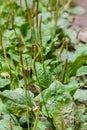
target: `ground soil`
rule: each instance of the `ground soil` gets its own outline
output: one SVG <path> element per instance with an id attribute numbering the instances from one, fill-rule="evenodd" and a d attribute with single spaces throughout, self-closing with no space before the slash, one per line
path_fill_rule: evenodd
<path id="1" fill-rule="evenodd" d="M 86 32 L 87 30 L 87 0 L 78 0 L 78 5 L 82 6 L 85 10 L 85 13 L 76 17 L 76 24 L 83 28 Z"/>
<path id="2" fill-rule="evenodd" d="M 83 30 L 86 31 L 84 34 L 83 31 L 81 35 L 83 35 L 81 37 L 82 41 L 86 41 L 87 44 L 87 1 L 87 0 L 78 0 L 78 5 L 79 5 L 85 9 L 85 13 L 76 17 L 76 24 L 80 26 L 80 28 L 81 26 Z M 81 107 L 82 109 L 82 107 L 85 103 L 87 106 L 87 100 L 85 101 L 84 101 L 78 105 L 79 110 Z M 86 112 L 85 114 L 87 114 Z M 87 89 L 86 88 L 86 90 L 87 90 Z"/>

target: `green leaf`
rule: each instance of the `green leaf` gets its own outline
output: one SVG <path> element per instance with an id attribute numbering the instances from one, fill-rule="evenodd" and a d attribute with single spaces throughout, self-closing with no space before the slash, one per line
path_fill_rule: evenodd
<path id="1" fill-rule="evenodd" d="M 40 20 L 41 15 L 43 19 L 42 20 L 44 21 L 49 18 L 50 18 L 50 13 L 48 12 L 42 12 L 42 14 L 41 12 L 38 16 L 39 21 Z"/>
<path id="2" fill-rule="evenodd" d="M 82 7 L 78 6 L 75 7 L 69 10 L 69 14 L 70 13 L 78 15 L 85 13 L 85 11 Z"/>
<path id="3" fill-rule="evenodd" d="M 20 58 L 17 54 L 13 54 L 15 53 L 11 51 L 13 50 L 9 50 L 8 53 L 10 55 L 11 59 L 17 62 L 21 61 L 20 60 Z"/>
<path id="4" fill-rule="evenodd" d="M 87 66 L 82 66 L 77 70 L 77 74 L 75 75 L 80 76 L 87 75 Z"/>
<path id="5" fill-rule="evenodd" d="M 60 82 L 56 80 L 49 86 L 50 87 L 46 89 L 43 93 L 44 101 L 46 102 L 46 106 L 49 114 L 51 118 L 51 115 L 55 108 L 58 103 L 62 101 L 66 102 L 67 100 L 71 100 L 71 96 L 67 90 L 66 89 L 64 85 Z M 43 105 L 43 111 L 46 116 L 48 116 L 44 107 Z"/>
<path id="6" fill-rule="evenodd" d="M 46 110 L 44 106 L 42 107 L 42 111 L 44 114 L 44 115 L 48 117 L 48 114 L 50 118 L 52 118 L 54 126 L 55 126 L 56 130 L 61 130 L 61 129 L 65 130 L 66 128 L 70 128 L 70 126 L 73 130 L 75 127 L 74 122 L 76 122 L 77 115 L 76 114 L 77 111 L 76 106 L 72 100 L 70 93 L 72 90 L 71 88 L 73 87 L 70 88 L 71 90 L 66 89 L 66 85 L 64 85 L 60 82 L 56 80 L 45 90 L 44 89 L 43 95 L 44 101 L 46 105 Z M 71 86 L 73 86 L 72 84 Z M 76 87 L 75 89 L 77 89 Z"/>
<path id="7" fill-rule="evenodd" d="M 51 129 L 51 127 L 52 127 L 50 123 L 46 120 L 47 121 L 39 121 L 37 125 L 37 129 L 35 130 L 40 130 Z"/>
<path id="8" fill-rule="evenodd" d="M 16 16 L 14 20 L 14 25 L 19 27 L 23 25 L 25 22 L 25 21 L 24 17 L 18 16 Z M 19 21 L 20 21 L 20 22 L 19 23 Z"/>
<path id="9" fill-rule="evenodd" d="M 4 35 L 5 39 L 6 37 L 5 41 L 7 39 L 8 40 L 9 39 L 13 39 L 15 36 L 14 30 L 5 30 Z"/>
<path id="10" fill-rule="evenodd" d="M 11 118 L 9 115 L 4 115 L 4 118 L 0 120 L 0 130 L 10 130 L 11 129 L 10 126 L 10 120 L 12 120 Z M 13 121 L 12 122 L 12 130 L 21 130 L 23 129 L 19 126 L 16 126 Z"/>
<path id="11" fill-rule="evenodd" d="M 47 24 L 42 24 L 42 42 L 44 47 L 46 47 L 48 41 L 52 38 L 53 34 L 53 24 L 51 23 Z"/>
<path id="12" fill-rule="evenodd" d="M 28 125 L 28 121 L 29 119 L 29 124 L 32 125 L 33 125 L 33 124 L 35 120 L 35 116 L 33 112 L 29 113 L 28 114 L 23 116 L 19 119 L 20 125 L 24 128 L 26 128 Z"/>
<path id="13" fill-rule="evenodd" d="M 53 95 L 54 99 L 56 95 L 57 96 L 59 97 L 60 95 L 64 95 L 63 94 L 65 90 L 65 89 L 62 83 L 56 80 L 49 86 L 49 88 L 45 90 L 44 95 L 44 97 L 45 101 L 49 100 Z"/>
<path id="14" fill-rule="evenodd" d="M 86 130 L 87 128 L 87 122 L 83 123 L 82 123 L 79 129 L 80 130 Z"/>
<path id="15" fill-rule="evenodd" d="M 76 53 L 75 51 L 76 57 L 83 55 L 87 55 L 87 45 L 85 45 L 87 44 L 83 45 L 77 48 Z"/>
<path id="16" fill-rule="evenodd" d="M 77 89 L 81 87 L 83 84 L 84 83 L 79 83 L 73 80 L 74 81 L 69 82 L 69 84 L 65 85 L 65 87 L 66 91 L 70 93 L 71 95 L 72 96 L 73 96 Z"/>
<path id="17" fill-rule="evenodd" d="M 77 40 L 76 36 L 77 38 L 77 32 L 76 31 L 69 28 L 70 29 L 65 28 L 64 31 L 66 35 L 68 35 L 72 43 L 76 44 L 78 40 Z"/>
<path id="18" fill-rule="evenodd" d="M 58 103 L 54 110 L 53 109 L 52 115 L 53 123 L 56 129 L 57 130 L 64 130 L 70 128 L 70 127 L 74 130 L 75 128 L 76 123 L 75 125 L 77 118 L 77 114 L 76 116 L 77 111 L 76 106 L 73 101 L 69 101 L 67 102 L 62 102 Z"/>
<path id="19" fill-rule="evenodd" d="M 5 105 L 3 104 L 1 100 L 0 101 L 0 114 L 3 113 L 8 113 L 8 112 Z"/>
<path id="20" fill-rule="evenodd" d="M 11 83 L 10 79 L 4 79 L 0 78 L 0 89 L 4 88 L 9 85 L 10 85 L 10 81 Z"/>
<path id="21" fill-rule="evenodd" d="M 53 79 L 52 75 L 49 70 L 45 67 L 45 71 L 43 68 L 42 64 L 41 64 L 38 62 L 36 62 L 35 67 L 36 65 L 36 70 L 38 78 L 39 83 L 42 87 L 46 88 L 50 86 L 49 85 L 52 83 Z"/>
<path id="22" fill-rule="evenodd" d="M 75 53 L 75 57 L 76 57 L 74 61 L 69 64 L 68 69 L 66 75 L 66 82 L 68 78 L 68 81 L 70 77 L 76 75 L 77 70 L 85 63 L 86 63 L 87 59 L 87 45 L 84 45 L 82 46 L 77 49 Z"/>
<path id="23" fill-rule="evenodd" d="M 2 92 L 0 92 L 0 96 L 2 100 L 2 101 L 6 106 L 8 110 L 9 112 L 10 110 L 10 114 L 11 113 L 19 117 L 20 117 L 26 114 L 28 109 L 30 112 L 31 110 L 33 99 L 33 94 L 30 92 L 26 90 L 26 93 L 23 89 L 19 88 L 15 90 L 6 90 Z"/>
<path id="24" fill-rule="evenodd" d="M 59 18 L 58 22 L 58 26 L 64 29 L 65 28 L 69 27 L 70 25 L 70 23 L 68 19 L 62 17 L 60 18 Z"/>
<path id="25" fill-rule="evenodd" d="M 83 123 L 81 123 L 79 130 L 86 130 L 87 128 L 87 122 Z"/>
<path id="26" fill-rule="evenodd" d="M 68 76 L 75 75 L 78 69 L 85 63 L 86 63 L 87 57 L 87 55 L 81 55 L 79 56 L 69 65 L 68 70 L 67 72 Z"/>
<path id="27" fill-rule="evenodd" d="M 74 95 L 74 99 L 80 101 L 86 101 L 87 99 L 87 90 L 82 90 L 78 89 Z"/>

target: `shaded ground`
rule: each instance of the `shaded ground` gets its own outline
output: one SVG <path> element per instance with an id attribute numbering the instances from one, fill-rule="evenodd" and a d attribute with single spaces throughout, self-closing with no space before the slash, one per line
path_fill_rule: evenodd
<path id="1" fill-rule="evenodd" d="M 83 15 L 77 16 L 76 20 L 76 24 L 82 27 L 84 31 L 85 29 L 86 32 L 81 32 L 81 36 L 78 36 L 82 38 L 81 39 L 82 41 L 86 41 L 87 42 L 87 0 L 78 0 L 78 4 L 85 9 L 85 13 Z M 79 103 L 78 108 L 81 109 L 82 109 L 83 105 L 86 104 L 87 104 L 87 100 L 85 101 L 82 102 L 84 103 Z M 85 114 L 87 114 L 86 112 Z M 84 89 L 84 91 L 85 91 L 85 90 Z"/>
<path id="2" fill-rule="evenodd" d="M 85 13 L 83 15 L 77 16 L 76 20 L 76 24 L 80 26 L 86 31 L 87 31 L 87 0 L 78 0 L 78 4 L 84 8 L 85 9 Z"/>

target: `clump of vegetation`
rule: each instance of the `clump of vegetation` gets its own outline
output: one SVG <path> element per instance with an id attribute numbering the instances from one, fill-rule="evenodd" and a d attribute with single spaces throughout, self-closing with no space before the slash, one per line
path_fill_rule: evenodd
<path id="1" fill-rule="evenodd" d="M 12 130 L 67 130 L 78 130 L 82 129 L 86 130 L 87 126 L 86 106 L 84 102 L 87 100 L 86 92 L 83 88 L 87 85 L 86 79 L 87 71 L 86 72 L 87 64 L 87 45 L 80 43 L 81 45 L 79 47 L 79 39 L 77 38 L 79 27 L 74 27 L 73 23 L 76 14 L 84 13 L 84 10 L 80 7 L 70 7 L 72 0 L 43 0 L 30 0 L 32 1 L 25 0 L 21 0 L 5 1 L 1 0 L 0 3 L 0 129 L 5 130 L 7 129 Z"/>

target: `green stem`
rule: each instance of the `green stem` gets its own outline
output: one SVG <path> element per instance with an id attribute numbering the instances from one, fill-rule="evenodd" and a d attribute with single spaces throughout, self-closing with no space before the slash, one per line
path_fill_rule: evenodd
<path id="1" fill-rule="evenodd" d="M 55 27 L 54 25 L 55 31 L 55 35 L 56 33 L 57 26 L 58 18 L 58 10 L 59 4 L 59 0 L 57 0 L 56 3 L 56 8 L 55 21 Z"/>

